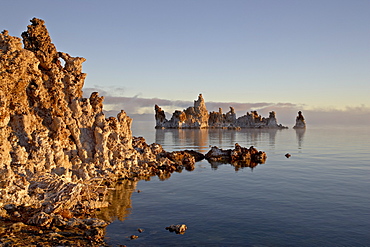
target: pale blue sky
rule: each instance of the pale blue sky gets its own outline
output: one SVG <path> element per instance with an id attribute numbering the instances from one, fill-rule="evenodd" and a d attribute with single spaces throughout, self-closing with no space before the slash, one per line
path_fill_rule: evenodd
<path id="1" fill-rule="evenodd" d="M 70 1 L 22 1 L 16 0 L 3 2 L 0 18 L 0 30 L 7 29 L 11 35 L 19 37 L 33 17 L 44 19 L 53 41 L 59 51 L 66 52 L 73 56 L 85 56 L 84 71 L 88 74 L 85 84 L 86 88 L 102 88 L 115 96 L 151 98 L 192 101 L 202 92 L 206 101 L 252 103 L 265 102 L 303 104 L 305 109 L 320 108 L 370 107 L 370 0 L 288 0 L 242 0 L 184 0 L 80 1 L 76 0 Z"/>

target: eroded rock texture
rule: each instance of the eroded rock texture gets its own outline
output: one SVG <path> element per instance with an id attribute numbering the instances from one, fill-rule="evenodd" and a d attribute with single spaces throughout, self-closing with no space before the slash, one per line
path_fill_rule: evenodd
<path id="1" fill-rule="evenodd" d="M 297 129 L 304 129 L 306 128 L 306 124 L 304 116 L 303 117 L 301 110 L 300 112 L 299 110 L 298 115 L 296 118 L 296 123 L 294 127 L 292 128 Z"/>
<path id="2" fill-rule="evenodd" d="M 218 112 L 212 112 L 208 113 L 202 96 L 200 93 L 198 100 L 194 102 L 194 107 L 190 107 L 183 111 L 175 111 L 170 120 L 166 119 L 164 111 L 157 105 L 155 105 L 155 114 L 156 124 L 155 128 L 226 128 L 230 129 L 251 128 L 288 128 L 277 123 L 276 115 L 274 111 L 270 112 L 268 118 L 264 118 L 255 111 L 252 112 L 238 118 L 233 107 L 230 107 L 230 111 L 224 114 L 220 107 Z"/>
<path id="3" fill-rule="evenodd" d="M 169 174 L 166 169 L 173 166 L 179 171 L 179 162 L 170 160 L 160 145 L 156 144 L 148 145 L 143 138 L 133 138 L 131 131 L 131 120 L 123 110 L 115 117 L 106 118 L 103 112 L 103 97 L 93 92 L 89 98 L 82 98 L 82 89 L 86 75 L 82 70 L 82 63 L 86 60 L 81 57 L 73 57 L 66 53 L 58 52 L 52 42 L 43 20 L 33 18 L 28 28 L 22 35 L 24 48 L 20 38 L 10 36 L 6 30 L 0 34 L 0 167 L 0 214 L 2 218 L 21 221 L 26 224 L 44 226 L 68 224 L 68 218 L 72 218 L 75 213 L 81 214 L 92 209 L 106 206 L 107 181 L 136 177 Z M 197 114 L 193 124 L 203 124 L 201 101 L 199 106 L 191 110 Z M 17 212 L 17 217 L 13 217 L 13 212 Z"/>
<path id="4" fill-rule="evenodd" d="M 6 30 L 0 36 L 0 64 L 1 74 L 0 97 L 1 103 L 0 134 L 2 139 L 0 150 L 1 174 L 13 174 L 14 180 L 8 185 L 18 187 L 21 183 L 16 183 L 16 179 L 25 179 L 45 173 L 51 176 L 63 177 L 63 181 L 74 182 L 100 176 L 99 172 L 117 166 L 129 166 L 125 160 L 136 154 L 125 150 L 132 150 L 131 120 L 123 110 L 118 114 L 117 118 L 105 118 L 102 108 L 103 97 L 99 97 L 97 93 L 93 93 L 89 98 L 82 98 L 82 89 L 86 75 L 82 70 L 82 64 L 85 58 L 75 57 L 57 51 L 42 20 L 34 18 L 27 31 L 22 34 L 24 45 L 23 49 L 19 38 L 9 36 Z M 18 203 L 31 203 L 27 190 L 18 190 L 18 194 L 24 191 L 24 195 L 17 197 Z M 7 194 L 4 189 L 1 195 L 2 203 L 6 203 Z M 10 196 L 13 203 L 15 196 Z"/>

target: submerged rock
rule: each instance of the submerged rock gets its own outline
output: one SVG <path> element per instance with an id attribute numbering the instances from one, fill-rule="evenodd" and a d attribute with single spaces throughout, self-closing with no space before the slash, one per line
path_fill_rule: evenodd
<path id="1" fill-rule="evenodd" d="M 274 111 L 270 112 L 268 118 L 264 118 L 255 111 L 252 112 L 238 118 L 233 107 L 230 107 L 230 111 L 225 114 L 222 113 L 222 109 L 220 107 L 218 112 L 212 112 L 208 113 L 205 104 L 202 94 L 200 94 L 197 101 L 194 101 L 194 107 L 190 107 L 183 111 L 175 111 L 170 120 L 166 119 L 164 111 L 157 105 L 155 105 L 155 114 L 156 124 L 155 128 L 159 129 L 174 128 L 218 128 L 229 129 L 252 128 L 275 128 L 282 129 L 288 128 L 277 123 L 276 115 Z"/>

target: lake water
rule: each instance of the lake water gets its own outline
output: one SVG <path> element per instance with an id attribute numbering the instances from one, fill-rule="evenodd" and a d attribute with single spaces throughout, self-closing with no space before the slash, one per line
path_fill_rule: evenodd
<path id="1" fill-rule="evenodd" d="M 154 176 L 151 181 L 125 182 L 112 198 L 113 202 L 106 216 L 117 219 L 107 227 L 106 241 L 113 246 L 123 245 L 132 246 L 370 246 L 370 128 L 346 128 L 310 127 L 306 130 L 300 131 L 291 129 L 275 130 L 154 130 L 154 123 L 134 122 L 133 131 L 134 136 L 144 136 L 148 143 L 156 142 L 164 146 L 167 151 L 193 149 L 205 154 L 211 145 L 225 149 L 233 147 L 235 143 L 248 147 L 252 145 L 267 153 L 267 162 L 252 168 L 236 168 L 229 164 L 213 166 L 206 161 L 197 162 L 195 170 L 172 174 L 169 179 L 162 181 Z M 185 224 L 189 227 L 183 236 L 164 229 L 171 224 Z M 138 235 L 138 239 L 130 240 L 129 235 Z M 291 153 L 290 159 L 285 157 L 285 153 Z M 137 232 L 138 227 L 145 230 L 141 233 Z"/>

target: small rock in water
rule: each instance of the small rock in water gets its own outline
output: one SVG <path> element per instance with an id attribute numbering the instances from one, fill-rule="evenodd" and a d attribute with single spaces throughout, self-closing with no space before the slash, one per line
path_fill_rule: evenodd
<path id="1" fill-rule="evenodd" d="M 173 232 L 173 231 L 177 233 L 175 234 L 184 234 L 187 229 L 187 226 L 184 224 L 179 224 L 177 225 L 170 225 L 170 226 L 165 228 L 165 229 L 171 231 L 169 232 Z"/>

